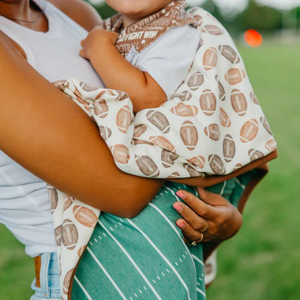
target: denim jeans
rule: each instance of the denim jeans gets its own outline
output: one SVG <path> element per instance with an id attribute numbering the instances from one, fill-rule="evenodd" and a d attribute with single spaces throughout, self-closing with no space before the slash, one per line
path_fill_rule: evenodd
<path id="1" fill-rule="evenodd" d="M 56 253 L 43 253 L 41 256 L 41 266 L 40 277 L 41 287 L 36 287 L 36 280 L 33 281 L 31 288 L 35 293 L 30 300 L 50 299 L 53 300 L 61 300 L 60 292 L 59 271 L 57 255 Z"/>

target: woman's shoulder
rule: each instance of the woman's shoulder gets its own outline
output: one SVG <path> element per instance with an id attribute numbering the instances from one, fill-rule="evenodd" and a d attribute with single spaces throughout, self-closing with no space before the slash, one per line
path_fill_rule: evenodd
<path id="1" fill-rule="evenodd" d="M 46 0 L 56 7 L 65 14 L 88 31 L 92 30 L 95 26 L 99 25 L 102 21 L 102 20 L 97 11 L 89 4 L 81 0 L 63 0 L 65 1 L 57 0 Z"/>

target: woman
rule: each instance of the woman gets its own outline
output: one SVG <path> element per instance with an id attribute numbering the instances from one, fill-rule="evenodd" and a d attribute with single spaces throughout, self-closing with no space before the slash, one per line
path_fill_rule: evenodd
<path id="1" fill-rule="evenodd" d="M 0 48 L 0 78 L 1 86 L 0 137 L 1 161 L 0 188 L 0 219 L 26 247 L 26 252 L 33 257 L 38 257 L 37 263 L 41 260 L 37 280 L 33 285 L 37 295 L 32 299 L 49 298 L 60 298 L 59 292 L 58 271 L 56 265 L 56 245 L 54 240 L 52 222 L 46 191 L 46 184 L 34 175 L 72 196 L 106 212 L 106 222 L 113 222 L 114 215 L 126 218 L 137 216 L 156 194 L 162 197 L 159 192 L 164 182 L 135 177 L 120 172 L 115 166 L 110 153 L 106 146 L 99 138 L 98 130 L 80 109 L 42 77 L 52 81 L 73 76 L 95 85 L 99 85 L 100 81 L 88 63 L 78 56 L 80 41 L 88 33 L 83 28 L 90 30 L 102 21 L 97 14 L 86 4 L 78 0 L 63 1 L 55 0 L 50 1 L 60 12 L 43 0 L 1 0 L 0 5 L 0 28 L 5 34 L 1 33 Z M 241 226 L 241 217 L 238 211 L 222 197 L 203 191 L 202 197 L 207 203 L 202 202 L 189 192 L 181 191 L 180 195 L 194 210 L 180 202 L 178 211 L 186 220 L 178 220 L 177 223 L 188 241 L 222 241 L 234 235 Z M 76 281 L 73 297 L 80 299 L 82 291 L 80 283 Z M 148 218 L 149 205 L 138 218 L 142 222 Z M 184 186 L 173 184 L 163 188 L 177 190 Z M 165 285 L 166 292 L 170 292 L 172 284 Z M 176 197 L 168 200 L 176 201 Z M 68 16 L 76 22 L 71 21 Z"/>

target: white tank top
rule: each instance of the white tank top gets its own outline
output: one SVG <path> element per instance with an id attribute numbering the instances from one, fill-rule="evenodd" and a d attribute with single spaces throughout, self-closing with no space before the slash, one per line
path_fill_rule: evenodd
<path id="1" fill-rule="evenodd" d="M 5 18 L 0 16 L 0 29 L 22 47 L 26 54 L 29 62 L 38 72 L 51 82 L 70 77 L 74 77 L 96 86 L 103 87 L 103 84 L 89 62 L 79 56 L 80 46 L 80 41 L 86 37 L 87 31 L 85 30 L 52 5 L 44 0 L 33 0 L 43 11 L 48 20 L 49 28 L 48 33 L 37 32 L 23 27 Z M 33 257 L 46 252 L 56 252 L 56 247 L 53 230 L 53 222 L 45 183 L 23 168 L 0 151 L 0 223 L 2 223 L 15 235 L 17 239 L 25 245 L 27 254 Z"/>

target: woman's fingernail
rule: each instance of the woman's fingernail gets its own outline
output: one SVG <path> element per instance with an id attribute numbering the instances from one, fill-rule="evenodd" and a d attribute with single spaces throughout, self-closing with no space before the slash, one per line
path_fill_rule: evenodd
<path id="1" fill-rule="evenodd" d="M 184 227 L 184 222 L 180 220 L 176 222 L 176 224 L 179 228 L 183 229 Z"/>
<path id="2" fill-rule="evenodd" d="M 182 207 L 179 203 L 175 203 L 174 205 L 173 203 L 173 207 L 177 210 L 176 211 L 180 212 L 184 209 Z"/>
<path id="3" fill-rule="evenodd" d="M 177 190 L 176 195 L 182 199 L 185 199 L 185 196 L 183 192 L 182 191 L 178 191 Z"/>

